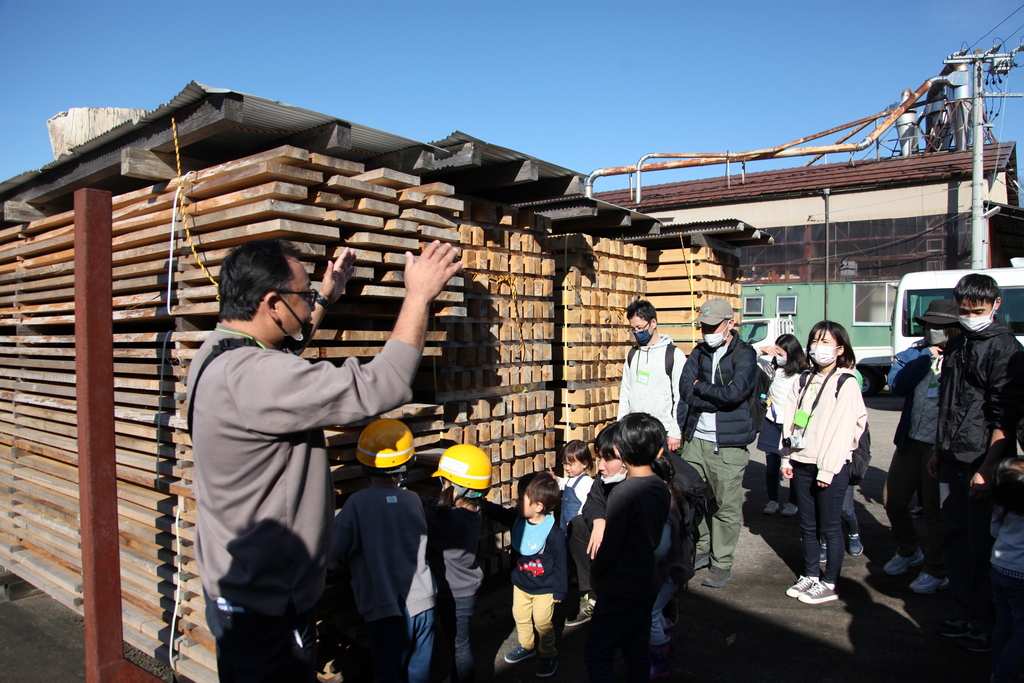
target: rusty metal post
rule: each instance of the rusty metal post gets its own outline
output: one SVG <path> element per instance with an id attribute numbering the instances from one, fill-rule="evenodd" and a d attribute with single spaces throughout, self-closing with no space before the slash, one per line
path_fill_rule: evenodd
<path id="1" fill-rule="evenodd" d="M 86 679 L 88 683 L 105 683 L 117 681 L 155 681 L 159 680 L 124 659 L 122 622 L 114 425 L 112 295 L 111 192 L 80 188 L 74 196 L 76 399 L 77 409 L 80 519 L 82 552 Z"/>

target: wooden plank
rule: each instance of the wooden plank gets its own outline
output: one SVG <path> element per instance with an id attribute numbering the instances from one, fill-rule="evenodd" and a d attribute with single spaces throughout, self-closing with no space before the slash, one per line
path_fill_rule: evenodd
<path id="1" fill-rule="evenodd" d="M 402 251 L 419 251 L 420 245 L 419 240 L 375 233 L 367 232 L 357 232 L 344 239 L 346 246 L 357 246 L 377 248 L 383 248 Z"/>
<path id="2" fill-rule="evenodd" d="M 295 201 L 301 201 L 306 199 L 309 191 L 307 187 L 290 183 L 275 181 L 234 192 L 217 196 L 206 200 L 202 200 L 186 206 L 185 213 L 190 216 L 197 216 L 254 202 L 263 199 L 279 199 Z"/>
<path id="3" fill-rule="evenodd" d="M 404 209 L 401 214 L 401 218 L 432 226 L 451 229 L 456 227 L 456 224 L 451 220 L 430 212 L 418 209 Z"/>
<path id="4" fill-rule="evenodd" d="M 323 182 L 323 174 L 319 172 L 267 161 L 240 167 L 235 170 L 193 183 L 186 183 L 185 194 L 190 199 L 204 199 L 277 180 L 308 186 L 316 185 Z"/>
<path id="5" fill-rule="evenodd" d="M 415 175 L 404 173 L 388 168 L 379 168 L 354 177 L 354 179 L 380 186 L 396 189 L 405 189 L 420 185 L 420 177 Z"/>
<path id="6" fill-rule="evenodd" d="M 190 222 L 193 231 L 213 229 L 273 218 L 285 218 L 298 220 L 321 221 L 325 219 L 327 213 L 325 209 L 318 207 L 299 204 L 276 199 L 264 199 L 255 203 L 242 205 L 209 213 L 204 215 L 194 216 Z"/>
<path id="7" fill-rule="evenodd" d="M 354 176 L 364 172 L 364 165 L 360 163 L 341 159 L 324 154 L 311 152 L 309 155 L 309 166 L 314 170 L 324 173 L 325 177 L 333 175 Z"/>
<path id="8" fill-rule="evenodd" d="M 344 196 L 363 196 L 386 201 L 392 201 L 397 199 L 397 191 L 391 188 L 363 181 L 355 177 L 351 178 L 339 175 L 328 178 L 323 188 L 333 193 Z"/>

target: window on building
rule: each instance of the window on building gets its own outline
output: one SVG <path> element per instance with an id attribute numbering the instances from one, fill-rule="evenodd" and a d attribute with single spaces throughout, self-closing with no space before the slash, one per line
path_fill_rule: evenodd
<path id="1" fill-rule="evenodd" d="M 743 316 L 759 317 L 764 315 L 763 308 L 764 296 L 749 296 L 744 298 Z"/>
<path id="2" fill-rule="evenodd" d="M 892 283 L 882 282 L 878 283 L 854 283 L 854 325 L 889 325 L 891 321 L 895 297 L 895 289 Z"/>
<path id="3" fill-rule="evenodd" d="M 785 295 L 777 297 L 777 316 L 790 315 L 797 315 L 797 295 Z"/>

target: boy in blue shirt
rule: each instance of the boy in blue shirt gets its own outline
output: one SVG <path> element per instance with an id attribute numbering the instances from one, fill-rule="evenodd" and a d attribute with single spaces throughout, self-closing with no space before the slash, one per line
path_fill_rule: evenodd
<path id="1" fill-rule="evenodd" d="M 553 511 L 561 496 L 556 479 L 547 472 L 524 476 L 519 482 L 520 495 L 517 508 L 505 508 L 490 502 L 485 502 L 484 515 L 512 528 L 511 547 L 517 558 L 512 570 L 513 596 L 513 616 L 516 622 L 519 644 L 503 657 L 507 663 L 516 663 L 534 656 L 537 652 L 534 646 L 534 628 L 539 636 L 540 660 L 536 676 L 543 678 L 552 676 L 557 668 L 554 625 L 554 604 L 563 601 L 567 587 L 567 563 L 564 537 L 555 522 Z"/>

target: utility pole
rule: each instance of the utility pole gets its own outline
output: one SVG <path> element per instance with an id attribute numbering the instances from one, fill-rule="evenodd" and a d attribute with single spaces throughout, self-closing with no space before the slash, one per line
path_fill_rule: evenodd
<path id="1" fill-rule="evenodd" d="M 825 275 L 824 298 L 824 319 L 829 321 L 829 292 L 830 270 L 830 217 L 829 206 L 830 188 L 825 188 L 823 191 L 825 206 Z"/>
<path id="2" fill-rule="evenodd" d="M 984 205 L 985 188 L 984 171 L 984 128 L 992 125 L 983 123 L 984 105 L 984 65 L 988 64 L 989 73 L 993 75 L 1006 75 L 1015 64 L 1012 57 L 1024 48 L 1024 44 L 1007 53 L 1000 53 L 1001 45 L 997 45 L 987 52 L 976 50 L 971 56 L 962 50 L 943 61 L 947 64 L 972 64 L 974 82 L 971 113 L 972 127 L 972 177 L 971 268 L 977 270 L 989 268 L 989 239 L 988 220 L 985 216 Z M 1021 94 L 1001 93 L 990 93 L 988 97 L 1021 97 Z"/>

